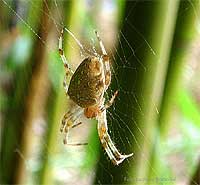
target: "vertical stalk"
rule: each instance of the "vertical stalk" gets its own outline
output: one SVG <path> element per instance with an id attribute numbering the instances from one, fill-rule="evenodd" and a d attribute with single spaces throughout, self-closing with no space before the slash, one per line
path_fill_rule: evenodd
<path id="1" fill-rule="evenodd" d="M 39 183 L 42 184 L 51 184 L 55 178 L 53 170 L 55 169 L 51 162 L 53 157 L 59 151 L 60 145 L 66 147 L 62 142 L 60 131 L 61 120 L 63 116 L 66 111 L 66 104 L 69 108 L 69 102 L 65 94 L 63 86 L 63 81 L 65 73 L 63 64 L 60 58 L 55 62 L 59 62 L 61 66 L 62 64 L 62 69 L 59 73 L 59 84 L 57 89 L 53 93 L 53 102 L 51 98 L 49 103 L 48 112 L 49 117 L 48 122 L 48 128 L 46 134 L 45 140 L 46 142 L 46 146 L 44 146 L 42 154 L 43 158 L 42 164 L 42 168 L 40 172 L 40 176 Z M 76 1 L 69 1 L 63 2 L 64 7 L 63 7 L 65 14 L 62 20 L 65 25 L 64 26 L 71 31 L 74 35 L 78 35 L 82 26 L 80 23 L 82 18 L 80 12 L 80 8 L 83 4 L 81 0 Z M 71 36 L 66 32 L 64 34 L 64 41 L 63 45 L 64 51 L 68 61 L 70 61 L 72 68 L 77 60 L 79 62 L 77 55 L 79 49 Z M 57 47 L 58 49 L 58 43 L 56 43 Z M 66 45 L 70 43 L 70 46 Z M 64 22 L 63 20 L 68 20 Z M 61 3 L 60 4 L 61 7 Z"/>
<path id="2" fill-rule="evenodd" d="M 152 41 L 150 44 L 156 53 L 155 56 L 147 54 L 144 59 L 145 66 L 147 67 L 147 72 L 144 74 L 141 87 L 143 98 L 140 100 L 144 115 L 138 119 L 140 128 L 145 128 L 141 131 L 143 131 L 144 137 L 139 137 L 139 140 L 143 140 L 141 144 L 142 145 L 142 149 L 137 157 L 137 164 L 135 170 L 132 171 L 137 173 L 135 177 L 143 178 L 147 178 L 149 169 L 157 178 L 159 172 L 154 169 L 151 162 L 151 152 L 154 145 L 154 141 L 157 137 L 157 122 L 160 110 L 160 106 L 165 85 L 165 81 L 172 44 L 174 34 L 178 11 L 179 5 L 179 1 L 167 0 L 160 1 L 155 5 L 154 14 L 154 19 L 152 23 L 152 28 L 149 34 Z"/>
<path id="3" fill-rule="evenodd" d="M 23 115 L 24 127 L 21 144 L 20 151 L 23 156 L 23 159 L 20 155 L 18 168 L 16 171 L 16 182 L 20 184 L 22 183 L 26 183 L 26 178 L 27 174 L 26 167 L 27 167 L 24 160 L 25 159 L 29 158 L 31 150 L 33 150 L 32 145 L 32 138 L 34 138 L 33 130 L 34 128 L 34 122 L 38 119 L 44 116 L 46 100 L 47 100 L 48 84 L 47 74 L 48 70 L 47 64 L 45 59 L 46 51 L 46 45 L 37 37 L 34 44 L 33 48 L 33 52 L 30 58 L 29 66 L 31 64 L 31 77 L 29 82 L 28 93 L 25 99 L 25 114 Z M 44 42 L 46 42 L 48 34 L 46 31 L 49 27 L 47 14 L 44 13 L 47 12 L 47 6 L 43 1 L 42 6 L 42 12 L 40 16 L 39 28 L 37 33 L 41 37 Z M 49 6 L 49 2 L 47 1 L 47 5 Z"/>
<path id="4" fill-rule="evenodd" d="M 175 34 L 173 42 L 172 50 L 170 58 L 169 67 L 166 79 L 166 83 L 163 96 L 162 102 L 159 119 L 159 124 L 161 135 L 164 137 L 167 132 L 169 126 L 171 115 L 172 114 L 174 105 L 176 101 L 177 94 L 177 90 L 180 89 L 182 73 L 185 65 L 186 64 L 186 60 L 185 59 L 188 47 L 191 42 L 195 37 L 196 35 L 196 31 L 195 22 L 198 21 L 197 13 L 199 9 L 199 5 L 197 4 L 200 2 L 193 0 L 195 1 L 183 1 L 181 2 L 177 22 Z M 187 12 L 184 10 L 188 8 Z"/>
<path id="5" fill-rule="evenodd" d="M 21 168 L 24 164 L 24 160 L 20 157 L 26 157 L 26 147 L 24 141 L 26 141 L 25 134 L 27 130 L 27 126 L 25 120 L 24 122 L 25 117 L 29 114 L 29 107 L 26 103 L 26 96 L 30 95 L 29 88 L 29 83 L 32 77 L 32 73 L 37 73 L 37 71 L 40 67 L 40 57 L 42 58 L 43 54 L 39 55 L 39 51 L 37 48 L 42 50 L 43 46 L 39 46 L 42 44 L 37 44 L 41 41 L 35 41 L 35 45 L 37 45 L 36 49 L 34 50 L 30 59 L 26 64 L 17 66 L 13 75 L 13 85 L 9 92 L 8 97 L 8 102 L 9 106 L 5 112 L 5 116 L 4 125 L 2 133 L 1 158 L 1 163 L 0 167 L 1 175 L 1 184 L 15 184 L 20 181 L 18 176 L 21 172 Z M 10 7 L 9 3 L 5 3 L 1 2 L 1 4 L 3 3 L 10 14 L 18 20 L 16 29 L 18 29 L 20 24 L 24 25 L 23 24 L 17 15 L 19 15 L 17 11 L 16 11 Z M 45 41 L 45 35 L 39 32 L 43 38 Z M 23 30 L 28 29 L 25 24 Z M 28 33 L 30 35 L 31 31 L 30 29 Z M 24 36 L 18 35 L 18 37 L 23 37 Z M 37 5 L 39 4 L 42 2 L 38 2 Z M 21 2 L 16 1 L 20 4 Z M 29 103 L 31 102 L 29 98 Z"/>
<path id="6" fill-rule="evenodd" d="M 188 54 L 188 49 L 190 45 L 193 40 L 197 35 L 197 31 L 195 25 L 198 18 L 197 13 L 200 8 L 198 4 L 200 2 L 193 0 L 195 1 L 181 1 L 180 4 L 179 12 L 178 12 L 176 25 L 172 48 L 171 50 L 169 63 L 163 95 L 162 99 L 161 106 L 158 118 L 158 126 L 159 136 L 160 140 L 156 142 L 155 140 L 155 145 L 156 145 L 152 151 L 152 160 L 153 166 L 158 172 L 161 164 L 158 155 L 160 154 L 159 149 L 159 145 L 166 137 L 168 130 L 173 123 L 172 121 L 174 109 L 177 103 L 177 99 L 179 98 L 182 87 L 183 79 L 182 81 L 183 71 L 187 62 L 186 58 Z M 150 170 L 150 176 L 152 176 L 152 172 Z"/>
<path id="7" fill-rule="evenodd" d="M 130 101 L 129 97 L 125 94 L 120 96 L 120 102 L 116 105 L 115 110 L 119 110 L 129 117 L 124 120 L 127 129 L 128 126 L 131 129 L 134 136 L 127 131 L 124 141 L 127 145 L 127 153 L 134 151 L 134 157 L 127 162 L 126 161 L 118 167 L 110 166 L 102 153 L 100 162 L 105 166 L 98 166 L 96 183 L 100 182 L 107 184 L 125 184 L 123 183 L 135 184 L 139 183 L 136 178 L 144 178 L 148 177 L 148 170 L 151 166 L 150 161 L 150 153 L 152 148 L 152 144 L 156 128 L 156 122 L 158 118 L 158 113 L 165 82 L 165 76 L 167 71 L 168 63 L 172 40 L 174 32 L 174 28 L 176 21 L 179 1 L 169 0 L 165 0 L 163 1 L 142 1 L 135 3 L 128 1 L 125 8 L 125 19 L 123 22 L 122 32 L 128 41 L 130 46 L 126 49 L 127 43 L 121 36 L 121 41 L 124 51 L 119 47 L 117 51 L 119 51 L 119 55 L 123 56 L 123 51 L 127 59 L 132 53 L 130 53 L 130 47 L 139 46 L 136 55 L 130 63 L 131 67 L 136 68 L 136 73 L 130 72 L 129 68 L 122 74 L 118 72 L 120 83 L 120 87 L 124 90 L 137 97 L 137 101 Z M 134 107 L 138 108 L 138 104 L 140 105 L 141 111 L 135 111 Z M 128 145 L 127 138 L 132 143 L 132 146 Z M 133 79 L 137 80 L 133 85 Z M 104 169 L 109 169 L 109 173 Z M 142 45 L 142 47 L 140 43 L 146 43 Z M 116 59 L 120 61 L 120 57 Z M 124 104 L 128 104 L 125 108 Z M 139 63 L 137 59 L 141 60 Z M 119 143 L 117 143 L 120 148 Z"/>

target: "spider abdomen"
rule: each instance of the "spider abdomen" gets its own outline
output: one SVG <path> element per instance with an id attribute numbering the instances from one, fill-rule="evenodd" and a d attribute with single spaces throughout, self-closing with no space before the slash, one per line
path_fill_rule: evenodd
<path id="1" fill-rule="evenodd" d="M 71 79 L 70 82 L 68 90 L 68 94 L 71 99 L 80 106 L 84 108 L 87 107 L 92 106 L 98 103 L 103 94 L 104 86 L 104 77 L 102 73 L 104 69 L 103 68 L 103 64 L 99 58 L 95 57 L 89 57 L 85 59 L 84 59 L 80 65 L 79 65 Z"/>

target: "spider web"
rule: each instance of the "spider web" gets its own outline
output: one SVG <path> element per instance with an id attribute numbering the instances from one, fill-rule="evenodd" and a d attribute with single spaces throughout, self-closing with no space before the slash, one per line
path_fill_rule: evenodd
<path id="1" fill-rule="evenodd" d="M 138 53 L 143 49 L 150 53 L 157 63 L 158 60 L 157 53 L 143 34 L 139 32 L 129 19 L 129 15 L 134 13 L 137 2 L 133 2 L 131 10 L 128 15 L 124 19 L 126 24 L 130 26 L 134 34 L 140 38 L 141 43 L 135 46 L 131 44 L 123 30 L 119 30 L 114 33 L 114 42 L 106 43 L 106 33 L 110 30 L 106 30 L 107 25 L 115 21 L 113 16 L 111 20 L 106 20 L 101 14 L 104 24 L 97 26 L 97 29 L 111 59 L 112 83 L 105 95 L 107 101 L 117 89 L 119 91 L 119 95 L 113 105 L 107 111 L 107 115 L 109 134 L 119 150 L 123 153 L 135 153 L 142 150 L 142 145 L 138 138 L 143 138 L 148 144 L 150 138 L 144 132 L 134 115 L 140 115 L 145 116 L 141 103 L 139 99 L 144 99 L 143 94 L 134 92 L 134 89 L 140 79 L 138 75 L 141 71 L 145 74 L 149 69 L 144 65 L 142 60 L 138 57 Z M 95 168 L 96 164 L 99 159 L 98 154 L 98 150 L 103 150 L 101 146 L 97 147 L 92 144 L 92 141 L 88 140 L 88 147 L 70 147 L 66 148 L 62 143 L 62 138 L 60 135 L 55 145 L 60 145 L 58 152 L 52 154 L 47 143 L 41 134 L 35 142 L 43 141 L 39 144 L 34 144 L 38 147 L 46 147 L 48 152 L 43 155 L 49 155 L 48 160 L 53 161 L 53 178 L 54 182 L 73 184 L 87 184 L 92 183 L 96 173 Z M 29 1 L 26 3 L 23 1 L 18 1 L 22 9 L 17 11 L 11 6 L 9 2 L 3 0 L 2 3 L 8 8 L 12 15 L 30 31 L 33 33 L 34 37 L 38 38 L 43 45 L 47 48 L 47 53 L 50 57 L 49 66 L 49 71 L 58 76 L 61 76 L 57 82 L 58 77 L 50 77 L 50 83 L 56 87 L 62 82 L 64 75 L 64 70 L 62 74 L 56 74 L 59 72 L 52 71 L 56 68 L 62 70 L 62 62 L 56 54 L 58 49 L 57 41 L 60 31 L 64 24 L 64 16 L 62 10 L 62 2 L 53 0 L 51 7 L 46 3 L 46 12 L 41 7 L 39 11 L 46 14 L 54 28 L 51 32 L 52 36 L 50 40 L 44 41 L 42 37 L 38 35 L 32 24 L 26 18 L 23 8 L 26 9 L 28 4 L 34 7 L 37 3 L 34 1 Z M 95 49 L 99 52 L 98 44 L 95 40 L 95 34 L 92 32 L 96 29 L 94 25 L 90 25 L 81 32 L 85 35 L 81 38 L 74 33 L 75 37 L 82 43 L 87 52 L 81 50 L 72 38 L 67 44 L 71 51 L 77 53 L 75 60 L 73 54 L 65 54 L 74 70 L 78 65 L 89 53 L 93 54 Z M 40 166 L 40 154 L 41 150 L 32 152 L 31 156 L 25 156 L 19 148 L 16 148 L 16 151 L 25 162 L 26 169 L 29 175 L 26 180 L 27 181 L 34 184 L 34 174 Z M 85 119 L 81 118 L 85 124 L 73 130 L 70 134 L 70 140 L 81 141 L 88 139 L 95 139 L 96 131 L 96 124 L 89 122 Z M 105 161 L 99 163 L 99 167 L 103 174 L 107 173 L 107 178 L 110 178 L 110 182 L 113 184 L 115 176 L 113 172 L 117 169 L 111 163 L 105 153 L 103 157 Z M 102 12 L 108 16 L 118 10 L 115 3 L 103 1 L 102 6 Z M 152 166 L 150 161 L 144 152 L 141 157 L 146 165 L 151 168 L 155 176 L 159 176 L 159 172 Z M 47 121 L 43 116 L 39 120 L 35 120 L 37 129 L 46 129 L 47 125 Z M 124 183 L 130 183 L 137 179 L 131 179 L 130 180 L 129 171 L 120 179 L 124 179 Z M 91 166 L 87 167 L 87 155 L 92 156 L 94 161 Z M 124 162 L 129 169 L 132 164 L 132 159 L 128 159 Z M 128 76 L 134 72 L 135 79 L 126 79 L 125 76 Z M 101 178 L 96 177 L 97 184 L 104 184 Z M 89 168 L 86 174 L 80 176 L 84 168 Z M 88 9 L 92 7 L 89 0 L 85 5 Z M 155 110 L 159 113 L 155 103 Z M 116 29 L 116 24 L 112 27 Z M 131 130 L 135 127 L 136 131 Z M 86 41 L 90 43 L 85 45 Z M 123 110 L 131 110 L 126 112 Z M 138 179 L 141 181 L 146 179 Z M 74 160 L 77 163 L 74 165 Z M 88 14 L 90 16 L 89 9 Z M 39 15 L 33 15 L 37 17 Z M 41 157 L 46 158 L 46 156 Z"/>

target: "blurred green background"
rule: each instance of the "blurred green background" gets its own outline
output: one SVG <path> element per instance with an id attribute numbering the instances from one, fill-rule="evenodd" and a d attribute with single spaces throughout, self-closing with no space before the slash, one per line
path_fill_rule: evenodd
<path id="1" fill-rule="evenodd" d="M 32 1 L 18 0 L 0 0 L 0 120 L 1 137 L 0 152 L 0 184 L 7 184 L 148 184 L 200 184 L 200 43 L 200 0 L 160 0 L 152 1 L 96 0 L 51 0 L 36 0 Z M 119 89 L 119 94 L 113 106 L 108 109 L 107 114 L 109 133 L 117 148 L 123 153 L 134 153 L 133 157 L 126 160 L 118 166 L 113 166 L 100 144 L 97 131 L 97 122 L 93 120 L 87 120 L 84 116 L 80 118 L 83 124 L 70 132 L 70 142 L 87 142 L 88 146 L 65 146 L 62 141 L 63 137 L 59 130 L 62 116 L 70 107 L 70 103 L 66 97 L 63 86 L 64 68 L 58 52 L 58 39 L 63 26 L 69 29 L 91 54 L 96 50 L 100 54 L 99 46 L 93 30 L 98 30 L 111 60 L 112 78 L 112 83 L 105 95 L 106 100 L 110 98 L 115 91 Z M 82 52 L 72 37 L 65 31 L 64 38 L 64 49 L 71 66 L 74 71 L 88 53 Z"/>

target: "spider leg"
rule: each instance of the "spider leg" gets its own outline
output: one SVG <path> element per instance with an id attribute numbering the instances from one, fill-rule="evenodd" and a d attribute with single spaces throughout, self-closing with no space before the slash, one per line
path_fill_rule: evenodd
<path id="1" fill-rule="evenodd" d="M 63 86 L 65 90 L 66 96 L 67 94 L 68 89 L 67 80 L 67 73 L 64 77 L 63 84 Z"/>
<path id="2" fill-rule="evenodd" d="M 100 138 L 102 145 L 106 152 L 108 156 L 112 162 L 113 164 L 118 165 L 118 162 L 116 158 L 113 154 L 109 147 L 107 142 L 102 138 L 104 137 Z"/>
<path id="3" fill-rule="evenodd" d="M 71 129 L 72 128 L 74 128 L 82 124 L 82 122 L 79 122 L 79 123 L 72 125 Z"/>
<path id="4" fill-rule="evenodd" d="M 132 156 L 134 154 L 123 155 L 118 151 L 111 139 L 108 133 L 107 121 L 106 116 L 106 109 L 110 107 L 113 103 L 118 93 L 118 91 L 116 91 L 110 100 L 104 105 L 104 100 L 102 100 L 101 105 L 102 107 L 100 112 L 98 116 L 97 115 L 98 123 L 98 133 L 102 144 L 106 152 L 113 163 L 113 164 L 117 165 L 124 161 L 127 158 Z M 102 58 L 104 66 L 105 72 L 105 86 L 104 90 L 105 92 L 108 88 L 110 84 L 111 80 L 111 73 L 109 61 L 109 58 L 106 51 L 102 41 L 97 31 L 95 31 L 96 36 L 99 42 L 101 50 L 103 55 Z"/>
<path id="5" fill-rule="evenodd" d="M 121 160 L 118 161 L 122 161 L 121 162 L 125 159 L 132 156 L 133 154 L 133 153 L 125 155 L 120 154 L 120 153 L 115 146 L 110 137 L 108 133 L 105 135 L 105 139 L 109 146 L 113 152 L 116 158 Z"/>
<path id="6" fill-rule="evenodd" d="M 61 126 L 60 130 L 62 133 L 66 125 L 68 119 L 69 121 L 70 119 L 75 113 L 76 112 L 80 109 L 78 108 L 80 107 L 76 106 L 74 107 L 66 113 L 65 113 L 63 117 Z"/>
<path id="7" fill-rule="evenodd" d="M 94 45 L 94 40 L 92 38 L 92 48 L 93 52 L 96 57 L 98 56 L 98 54 Z"/>
<path id="8" fill-rule="evenodd" d="M 107 55 L 107 53 L 104 46 L 102 41 L 96 29 L 95 32 L 95 33 L 100 45 L 100 47 L 102 51 L 103 55 Z"/>
<path id="9" fill-rule="evenodd" d="M 70 128 L 73 128 L 81 124 L 81 123 L 76 124 L 72 124 L 75 123 L 77 119 L 81 116 L 82 113 L 83 115 L 83 109 L 79 107 L 75 109 L 74 108 L 73 112 L 68 111 L 64 116 L 62 121 L 61 132 L 65 131 L 64 132 L 64 141 L 63 139 L 64 144 L 69 145 L 77 146 L 80 145 L 85 145 L 88 143 L 68 143 L 68 136 Z"/>
<path id="10" fill-rule="evenodd" d="M 64 65 L 66 71 L 66 75 L 71 74 L 69 75 L 73 75 L 73 72 L 69 66 L 69 64 L 65 56 L 63 49 L 63 43 L 62 45 L 63 41 L 63 36 L 64 30 L 62 29 L 60 34 L 59 41 L 59 53 Z"/>
<path id="11" fill-rule="evenodd" d="M 111 139 L 108 133 L 107 123 L 106 116 L 106 110 L 103 111 L 103 112 L 99 114 L 98 119 L 98 132 L 100 139 L 101 142 L 106 152 L 113 163 L 113 164 L 117 165 L 124 161 L 127 158 L 132 156 L 133 155 L 132 153 L 127 155 L 122 155 L 117 149 Z"/>
<path id="12" fill-rule="evenodd" d="M 104 139 L 101 140 L 103 146 L 108 156 L 114 165 L 118 165 L 123 162 L 126 158 L 130 157 L 134 154 L 124 155 L 120 154 L 119 152 L 111 140 L 110 137 L 107 137 L 105 135 Z M 110 138 L 108 139 L 110 139 L 110 141 L 106 139 Z M 114 151 L 113 149 L 114 147 Z"/>
<path id="13" fill-rule="evenodd" d="M 73 125 L 69 125 L 71 124 L 67 125 L 66 124 L 65 131 L 64 129 L 65 133 L 64 141 L 63 139 L 64 144 L 68 145 L 75 146 L 87 145 L 89 143 L 68 143 L 68 136 L 70 128 L 74 128 Z"/>
<path id="14" fill-rule="evenodd" d="M 111 79 L 111 73 L 109 61 L 109 58 L 106 51 L 102 41 L 97 31 L 95 31 L 96 36 L 99 42 L 102 53 L 103 53 L 103 58 L 102 56 L 103 60 L 105 69 L 105 83 L 106 87 L 105 89 L 106 91 L 109 85 L 110 85 Z"/>
<path id="15" fill-rule="evenodd" d="M 101 109 L 102 113 L 105 109 L 107 109 L 113 104 L 115 99 L 118 94 L 118 90 L 116 91 L 115 92 L 112 97 Z"/>
<path id="16" fill-rule="evenodd" d="M 69 64 L 65 56 L 63 49 L 63 43 L 62 45 L 63 41 L 63 35 L 64 31 L 62 28 L 61 33 L 59 39 L 59 53 L 64 65 L 66 73 L 64 77 L 63 85 L 67 96 L 68 87 L 67 83 L 67 79 L 68 75 L 73 75 L 73 72 L 69 66 Z"/>

